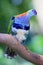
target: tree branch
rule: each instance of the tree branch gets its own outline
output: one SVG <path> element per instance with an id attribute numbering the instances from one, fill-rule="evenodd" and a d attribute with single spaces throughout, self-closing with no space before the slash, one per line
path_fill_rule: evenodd
<path id="1" fill-rule="evenodd" d="M 26 47 L 25 47 L 21 44 L 20 43 L 18 40 L 11 35 L 5 34 L 1 34 L 0 32 L 0 43 L 2 43 L 6 45 L 16 51 L 20 56 L 26 60 L 38 65 L 43 65 L 43 56 L 41 55 L 36 54 L 31 52 L 31 51 L 26 49 Z"/>

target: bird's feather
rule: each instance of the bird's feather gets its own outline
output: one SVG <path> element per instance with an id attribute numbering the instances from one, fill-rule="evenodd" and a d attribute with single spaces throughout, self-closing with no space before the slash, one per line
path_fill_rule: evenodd
<path id="1" fill-rule="evenodd" d="M 11 18 L 11 21 L 8 27 L 8 33 L 9 33 L 14 36 L 24 45 L 24 44 L 25 38 L 26 40 L 25 34 L 27 34 L 27 32 L 28 32 L 30 28 L 30 24 L 29 21 L 31 17 L 37 15 L 37 13 L 35 9 L 31 9 L 33 10 L 30 10 L 21 14 L 14 16 Z M 9 56 L 14 57 L 16 54 L 17 56 L 16 52 L 11 49 L 7 48 L 6 52 L 4 53 L 7 54 Z M 11 31 L 11 32 L 10 33 L 10 31 Z M 16 34 L 15 35 L 15 33 L 16 33 Z"/>

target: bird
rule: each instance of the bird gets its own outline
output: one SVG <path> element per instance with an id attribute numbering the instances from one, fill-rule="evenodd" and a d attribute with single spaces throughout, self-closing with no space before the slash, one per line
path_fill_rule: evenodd
<path id="1" fill-rule="evenodd" d="M 11 32 L 11 34 L 12 36 L 17 38 L 19 42 L 23 45 L 25 45 L 25 41 L 28 35 L 30 28 L 30 22 L 29 22 L 32 16 L 36 16 L 37 15 L 37 11 L 34 9 L 30 9 L 32 10 L 28 10 L 28 11 L 18 15 L 14 16 L 12 16 L 11 21 L 12 25 L 9 26 L 9 28 Z M 14 59 L 17 55 L 17 53 L 13 50 L 11 48 L 7 47 L 5 52 L 5 56 L 8 57 L 13 58 L 14 56 Z M 10 29 L 10 27 L 11 27 L 11 28 Z"/>

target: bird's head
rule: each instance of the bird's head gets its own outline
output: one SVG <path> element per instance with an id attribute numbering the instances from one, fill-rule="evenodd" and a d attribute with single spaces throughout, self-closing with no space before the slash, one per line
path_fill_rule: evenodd
<path id="1" fill-rule="evenodd" d="M 37 15 L 37 11 L 34 9 L 32 9 L 28 11 L 28 17 L 36 16 Z"/>

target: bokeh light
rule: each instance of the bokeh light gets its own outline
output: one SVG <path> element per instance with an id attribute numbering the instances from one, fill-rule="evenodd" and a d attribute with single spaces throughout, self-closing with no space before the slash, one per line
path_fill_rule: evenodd
<path id="1" fill-rule="evenodd" d="M 23 0 L 12 0 L 12 3 L 15 5 L 21 5 Z"/>

